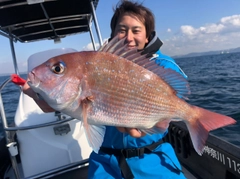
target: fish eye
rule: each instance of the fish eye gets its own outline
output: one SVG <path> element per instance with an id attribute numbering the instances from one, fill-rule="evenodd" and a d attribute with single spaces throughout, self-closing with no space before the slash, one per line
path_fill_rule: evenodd
<path id="1" fill-rule="evenodd" d="M 65 68 L 65 64 L 63 62 L 59 62 L 59 63 L 52 66 L 52 71 L 56 74 L 60 74 L 64 72 Z"/>

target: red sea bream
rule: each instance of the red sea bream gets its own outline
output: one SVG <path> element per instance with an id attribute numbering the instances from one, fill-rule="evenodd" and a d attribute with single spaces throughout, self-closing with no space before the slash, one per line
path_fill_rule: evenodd
<path id="1" fill-rule="evenodd" d="M 104 46 L 98 51 L 86 51 L 66 54 L 51 58 L 44 63 L 34 69 L 29 73 L 30 87 L 37 93 L 54 109 L 61 112 L 83 121 L 84 126 L 88 140 L 93 149 L 97 151 L 101 145 L 105 130 L 105 126 L 114 126 L 136 128 L 143 132 L 150 134 L 155 133 L 163 133 L 167 128 L 170 121 L 184 121 L 188 128 L 195 150 L 201 155 L 209 131 L 228 125 L 233 124 L 237 122 L 232 118 L 203 109 L 189 104 L 183 100 L 189 92 L 188 83 L 184 77 L 175 71 L 157 66 L 153 60 L 152 61 L 141 55 L 134 49 L 126 51 L 122 40 L 118 41 L 115 37 L 110 43 Z"/>

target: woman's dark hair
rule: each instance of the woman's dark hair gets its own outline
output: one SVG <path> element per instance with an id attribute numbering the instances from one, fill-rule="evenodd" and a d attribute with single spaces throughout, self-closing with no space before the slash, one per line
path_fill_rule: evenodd
<path id="1" fill-rule="evenodd" d="M 143 5 L 136 2 L 129 1 L 125 0 L 122 0 L 116 7 L 114 11 L 114 14 L 111 20 L 111 25 L 110 23 L 111 29 L 111 38 L 113 38 L 115 30 L 117 24 L 119 19 L 123 14 L 127 13 L 127 14 L 136 16 L 145 26 L 146 30 L 146 35 L 148 39 L 153 31 L 154 31 L 155 27 L 155 21 L 153 13 L 147 8 L 143 6 Z"/>

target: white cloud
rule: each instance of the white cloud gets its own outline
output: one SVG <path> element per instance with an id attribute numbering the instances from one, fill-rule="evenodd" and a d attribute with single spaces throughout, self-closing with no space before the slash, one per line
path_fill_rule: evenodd
<path id="1" fill-rule="evenodd" d="M 193 28 L 193 27 L 189 25 L 185 25 L 180 27 L 182 33 L 186 35 L 195 35 L 199 32 L 197 32 L 198 30 Z"/>
<path id="2" fill-rule="evenodd" d="M 221 50 L 239 47 L 240 45 L 239 40 L 240 42 L 240 15 L 235 15 L 221 18 L 219 22 L 206 24 L 202 26 L 198 27 L 194 27 L 190 25 L 184 25 L 180 27 L 180 32 L 176 34 L 172 37 L 168 39 L 164 40 L 164 44 L 162 48 L 164 53 L 171 55 L 178 55 L 185 54 L 193 52 L 200 52 L 216 50 Z"/>
<path id="3" fill-rule="evenodd" d="M 191 26 L 187 25 L 181 26 L 180 28 L 183 35 L 190 35 L 188 36 L 203 34 L 214 33 L 218 33 L 222 31 L 225 27 L 223 24 L 209 24 L 204 27 L 195 28 Z"/>
<path id="4" fill-rule="evenodd" d="M 168 27 L 167 32 L 171 32 L 171 29 L 169 28 Z"/>
<path id="5" fill-rule="evenodd" d="M 93 51 L 93 45 L 91 41 L 90 43 L 83 47 L 82 50 L 83 51 Z M 98 48 L 99 50 L 100 45 L 101 44 L 97 43 L 95 45 L 97 50 Z M 103 43 L 108 40 L 109 39 L 105 39 L 104 38 Z"/>
<path id="6" fill-rule="evenodd" d="M 224 17 L 219 21 L 223 24 L 232 24 L 234 26 L 240 26 L 240 15 L 234 15 L 232 16 Z"/>
<path id="7" fill-rule="evenodd" d="M 90 43 L 88 44 L 85 46 L 84 46 L 82 50 L 85 51 L 93 51 L 93 45 L 94 44 Z M 100 48 L 99 47 L 99 43 L 96 43 L 96 49 Z"/>

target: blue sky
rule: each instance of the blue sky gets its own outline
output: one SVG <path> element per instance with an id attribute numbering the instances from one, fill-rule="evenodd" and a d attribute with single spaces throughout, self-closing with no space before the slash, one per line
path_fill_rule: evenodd
<path id="1" fill-rule="evenodd" d="M 159 37 L 164 43 L 161 49 L 163 53 L 170 56 L 179 55 L 195 52 L 200 52 L 216 50 L 222 50 L 232 48 L 240 47 L 240 0 L 200 0 L 202 1 L 185 0 L 181 1 L 177 0 L 142 0 L 140 1 L 153 12 L 155 16 L 156 26 L 156 31 Z M 34 53 L 50 49 L 65 47 L 73 48 L 80 51 L 91 49 L 91 41 L 90 36 L 87 32 L 83 34 L 71 36 L 64 38 L 60 44 L 56 44 L 52 41 L 47 40 L 39 42 L 25 43 L 15 42 L 15 49 L 20 72 L 27 71 L 27 58 Z M 117 4 L 118 0 L 100 0 L 96 12 L 103 40 L 108 38 L 110 33 L 110 20 L 113 14 L 112 8 Z M 7 38 L 0 36 L 0 74 L 5 73 L 14 73 L 13 68 L 12 57 L 9 44 L 9 40 Z M 93 27 L 95 40 L 97 43 L 98 40 Z"/>

